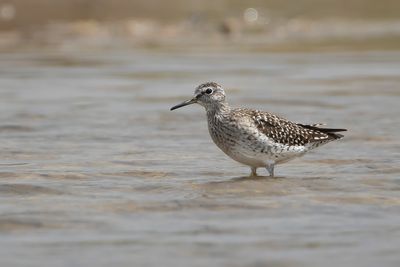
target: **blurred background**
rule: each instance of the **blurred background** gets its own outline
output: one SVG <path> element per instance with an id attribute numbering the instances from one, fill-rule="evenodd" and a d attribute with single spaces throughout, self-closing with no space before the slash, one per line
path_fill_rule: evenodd
<path id="1" fill-rule="evenodd" d="M 220 0 L 206 1 L 184 0 L 0 0 L 0 266 L 244 266 L 350 266 L 355 267 L 400 266 L 399 248 L 400 244 L 400 0 Z M 229 159 L 214 145 L 209 137 L 204 110 L 195 104 L 172 112 L 168 108 L 191 97 L 196 86 L 207 81 L 219 82 L 226 90 L 228 102 L 232 105 L 266 110 L 300 123 L 326 123 L 328 127 L 348 129 L 343 139 L 317 149 L 304 157 L 275 168 L 276 179 L 247 177 L 249 169 Z M 259 170 L 259 175 L 267 175 L 266 170 Z"/>
<path id="2" fill-rule="evenodd" d="M 98 0 L 74 0 L 70 1 L 56 0 L 0 0 L 0 48 L 6 49 L 29 45 L 46 46 L 66 46 L 105 47 L 109 46 L 144 47 L 173 46 L 183 48 L 193 48 L 204 45 L 235 46 L 260 50 L 301 50 L 314 48 L 327 49 L 398 49 L 400 42 L 400 3 L 395 0 L 383 0 L 378 2 L 371 0 L 319 0 L 301 0 L 297 1 L 287 0 L 257 0 L 241 1 L 237 0 L 192 1 L 174 0 L 169 1 L 153 0 L 146 1 L 136 0 L 118 0 L 114 1 Z"/>

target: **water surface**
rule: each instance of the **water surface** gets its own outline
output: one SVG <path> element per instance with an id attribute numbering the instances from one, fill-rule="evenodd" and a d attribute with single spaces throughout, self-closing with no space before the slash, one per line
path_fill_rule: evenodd
<path id="1" fill-rule="evenodd" d="M 400 106 L 400 53 L 375 52 L 365 53 L 313 53 L 261 54 L 136 52 L 126 51 L 107 53 L 93 51 L 89 53 L 69 52 L 14 52 L 0 55 L 0 158 L 0 261 L 2 266 L 299 266 L 399 266 L 400 226 Z M 292 120 L 305 123 L 325 122 L 332 127 L 349 128 L 346 138 L 318 149 L 302 158 L 276 168 L 277 178 L 245 178 L 251 170 L 231 160 L 218 150 L 209 137 L 204 112 L 200 106 L 191 106 L 170 112 L 171 106 L 192 96 L 194 87 L 203 81 L 217 81 L 227 88 L 228 100 L 234 106 L 245 106 L 274 112 Z M 266 170 L 260 170 L 260 175 L 267 175 Z"/>

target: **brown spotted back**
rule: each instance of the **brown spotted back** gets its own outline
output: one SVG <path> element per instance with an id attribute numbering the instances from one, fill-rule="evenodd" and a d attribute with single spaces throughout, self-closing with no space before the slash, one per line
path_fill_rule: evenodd
<path id="1" fill-rule="evenodd" d="M 317 142 L 325 142 L 341 138 L 342 135 L 334 133 L 338 131 L 346 131 L 343 129 L 335 129 L 319 128 L 314 125 L 309 125 L 297 124 L 270 113 L 256 110 L 242 109 L 236 109 L 232 112 L 239 116 L 247 116 L 251 118 L 259 131 L 275 142 L 278 143 L 291 146 L 303 146 L 310 143 Z"/>

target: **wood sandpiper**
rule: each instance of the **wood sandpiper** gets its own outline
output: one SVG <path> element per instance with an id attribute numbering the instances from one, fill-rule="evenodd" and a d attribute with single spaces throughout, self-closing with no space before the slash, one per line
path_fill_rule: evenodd
<path id="1" fill-rule="evenodd" d="M 207 114 L 208 126 L 209 132 L 215 144 L 225 153 L 234 160 L 251 167 L 251 176 L 257 176 L 257 168 L 262 167 L 267 169 L 272 178 L 274 175 L 274 168 L 275 164 L 280 164 L 303 155 L 309 151 L 319 146 L 344 137 L 336 132 L 347 131 L 344 129 L 320 128 L 321 124 L 314 124 L 310 125 L 295 123 L 270 113 L 256 110 L 241 108 L 231 108 L 225 100 L 226 96 L 222 87 L 218 84 L 214 82 L 208 82 L 198 86 L 195 90 L 194 97 L 171 108 L 173 110 L 190 104 L 197 103 L 204 107 Z"/>

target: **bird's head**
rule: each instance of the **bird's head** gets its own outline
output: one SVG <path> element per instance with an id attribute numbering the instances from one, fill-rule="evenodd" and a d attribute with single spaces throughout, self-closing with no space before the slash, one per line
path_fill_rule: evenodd
<path id="1" fill-rule="evenodd" d="M 201 105 L 207 109 L 211 109 L 214 107 L 216 108 L 225 102 L 225 93 L 222 87 L 218 84 L 214 82 L 208 82 L 200 85 L 195 89 L 194 96 L 192 99 L 183 102 L 171 108 L 173 110 L 190 104 L 197 103 Z"/>

